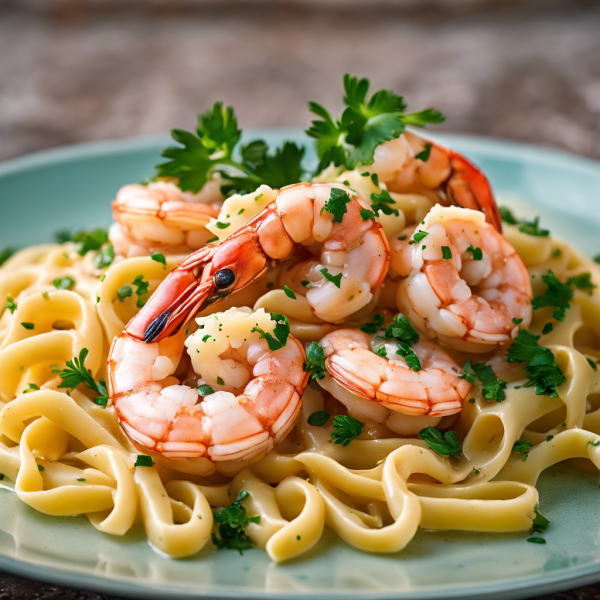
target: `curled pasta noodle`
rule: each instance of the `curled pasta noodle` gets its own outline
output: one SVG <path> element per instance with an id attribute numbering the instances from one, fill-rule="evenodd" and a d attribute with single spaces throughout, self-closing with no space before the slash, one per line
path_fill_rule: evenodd
<path id="1" fill-rule="evenodd" d="M 113 408 L 99 400 L 100 388 L 81 383 L 74 389 L 60 387 L 64 366 L 86 349 L 85 370 L 97 385 L 107 376 L 106 365 L 110 344 L 184 256 L 123 258 L 118 257 L 109 268 L 95 266 L 93 251 L 83 256 L 72 242 L 29 247 L 10 258 L 0 270 L 0 466 L 6 484 L 28 505 L 48 515 L 85 515 L 93 527 L 106 534 L 122 536 L 141 518 L 149 544 L 161 554 L 179 558 L 216 550 L 210 536 L 221 531 L 212 511 L 228 508 L 239 496 L 250 519 L 243 529 L 253 544 L 265 550 L 274 564 L 289 560 L 317 548 L 327 524 L 348 544 L 370 553 L 391 553 L 405 549 L 420 528 L 498 533 L 530 531 L 540 499 L 535 485 L 542 471 L 566 459 L 578 459 L 589 468 L 600 469 L 600 382 L 600 289 L 574 289 L 562 320 L 554 318 L 551 306 L 535 310 L 529 330 L 552 354 L 565 379 L 554 395 L 538 395 L 523 371 L 523 364 L 507 364 L 505 347 L 487 360 L 500 368 L 507 384 L 501 402 L 485 400 L 479 383 L 465 399 L 460 414 L 445 418 L 438 427 L 455 430 L 463 453 L 452 458 L 440 456 L 420 437 L 394 433 L 381 423 L 365 419 L 363 434 L 347 445 L 332 443 L 333 419 L 338 414 L 356 415 L 333 398 L 326 379 L 311 383 L 303 393 L 300 415 L 291 434 L 264 456 L 209 476 L 186 473 L 184 457 L 166 465 L 138 461 L 140 452 L 123 432 Z M 204 310 L 203 315 L 237 306 L 284 314 L 289 318 L 290 333 L 306 347 L 341 326 L 316 318 L 305 296 L 271 288 L 282 272 L 270 271 L 264 279 Z M 600 285 L 600 268 L 565 241 L 532 236 L 509 226 L 504 231 L 530 273 L 535 297 L 545 294 L 544 276 L 551 270 L 562 282 L 589 274 L 589 284 Z M 432 200 L 419 194 L 391 194 L 399 214 L 379 218 L 386 233 L 418 225 L 433 206 Z M 388 308 L 395 308 L 399 279 L 391 272 L 385 284 L 345 326 L 360 327 Z M 189 370 L 184 358 L 163 381 L 174 386 L 172 378 L 192 388 L 201 383 Z M 336 173 L 357 188 L 372 186 L 372 180 L 357 173 Z M 312 414 L 327 413 L 326 425 L 313 425 Z M 526 455 L 514 453 L 516 442 L 527 445 Z M 270 577 L 282 576 L 274 567 Z"/>

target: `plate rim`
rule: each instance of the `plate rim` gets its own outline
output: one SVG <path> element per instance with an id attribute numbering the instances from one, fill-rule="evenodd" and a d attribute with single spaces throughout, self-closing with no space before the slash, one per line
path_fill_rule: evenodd
<path id="1" fill-rule="evenodd" d="M 355 591 L 335 592 L 295 591 L 288 593 L 270 590 L 239 590 L 228 588 L 195 591 L 190 588 L 174 588 L 164 584 L 130 580 L 116 576 L 109 577 L 90 573 L 81 573 L 68 568 L 68 563 L 57 566 L 40 565 L 33 561 L 0 554 L 0 569 L 15 575 L 66 587 L 85 589 L 113 595 L 162 599 L 167 595 L 174 600 L 196 598 L 211 599 L 262 600 L 284 595 L 289 600 L 305 600 L 309 597 L 336 600 L 348 598 L 371 598 L 375 600 L 428 600 L 441 599 L 448 600 L 484 598 L 491 600 L 506 598 L 508 593 L 513 600 L 551 593 L 600 581 L 600 564 L 584 566 L 548 576 L 531 577 L 515 582 L 507 582 L 463 588 L 439 590 L 374 592 Z M 37 151 L 0 162 L 0 179 L 32 168 L 52 166 L 78 159 L 91 159 L 114 154 L 123 154 L 151 149 L 170 142 L 166 135 L 146 135 L 84 142 Z M 521 160 L 541 162 L 549 166 L 556 164 L 598 176 L 600 161 L 563 150 L 510 140 L 443 132 L 430 137 L 450 146 L 457 142 L 482 155 L 493 157 L 517 156 Z M 303 129 L 282 127 L 247 129 L 246 134 L 297 138 L 305 135 Z"/>

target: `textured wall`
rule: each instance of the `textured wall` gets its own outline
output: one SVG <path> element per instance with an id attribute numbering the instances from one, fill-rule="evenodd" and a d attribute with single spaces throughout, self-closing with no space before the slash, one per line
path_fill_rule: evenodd
<path id="1" fill-rule="evenodd" d="M 449 2 L 441 0 L 414 8 L 414 2 L 357 3 L 350 1 L 295 3 L 252 4 L 198 0 L 185 2 L 159 1 L 64 2 L 50 1 L 0 3 L 0 158 L 6 158 L 43 148 L 87 140 L 165 132 L 173 126 L 191 127 L 196 114 L 218 98 L 235 105 L 243 127 L 307 125 L 306 100 L 313 99 L 333 106 L 340 105 L 342 72 L 369 76 L 376 85 L 392 87 L 404 94 L 412 107 L 435 105 L 449 117 L 444 129 L 535 142 L 600 158 L 600 3 L 567 0 L 558 3 L 518 2 Z"/>

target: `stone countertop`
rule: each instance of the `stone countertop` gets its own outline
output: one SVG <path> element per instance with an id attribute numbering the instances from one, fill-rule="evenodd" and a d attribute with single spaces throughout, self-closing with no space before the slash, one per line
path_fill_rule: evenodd
<path id="1" fill-rule="evenodd" d="M 439 129 L 530 142 L 600 159 L 600 3 L 591 1 L 547 2 L 524 1 L 395 2 L 362 3 L 338 0 L 333 4 L 281 2 L 250 3 L 239 1 L 173 3 L 163 0 L 148 2 L 64 0 L 25 3 L 7 0 L 0 5 L 0 160 L 46 148 L 92 140 L 165 132 L 174 126 L 192 128 L 197 114 L 219 99 L 236 107 L 241 127 L 307 126 L 309 119 L 306 103 L 310 98 L 336 110 L 341 107 L 341 75 L 346 72 L 369 77 L 375 86 L 386 86 L 403 93 L 410 106 L 416 109 L 432 105 L 446 113 L 447 121 Z M 99 600 L 108 598 L 95 593 L 71 590 L 0 573 L 0 600 L 58 599 Z M 600 600 L 599 585 L 547 596 L 542 600 Z"/>

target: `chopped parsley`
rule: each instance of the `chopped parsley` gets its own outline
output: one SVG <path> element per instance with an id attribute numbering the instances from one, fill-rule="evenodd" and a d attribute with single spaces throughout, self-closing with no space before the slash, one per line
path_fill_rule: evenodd
<path id="1" fill-rule="evenodd" d="M 559 321 L 563 321 L 565 317 L 566 311 L 570 306 L 570 300 L 572 299 L 573 293 L 568 284 L 560 282 L 551 269 L 546 275 L 542 275 L 542 280 L 546 283 L 547 288 L 543 296 L 533 298 L 531 307 L 535 310 L 545 307 L 552 307 L 552 316 Z"/>
<path id="2" fill-rule="evenodd" d="M 341 273 L 335 276 L 330 273 L 327 268 L 322 268 L 324 269 L 320 269 L 320 273 L 324 276 L 324 278 L 331 282 L 339 289 L 341 285 L 341 281 L 343 274 Z"/>
<path id="3" fill-rule="evenodd" d="M 422 160 L 423 162 L 427 162 L 430 156 L 430 153 L 432 148 L 432 144 L 430 143 L 426 143 L 423 150 L 416 154 L 414 158 Z"/>
<path id="4" fill-rule="evenodd" d="M 528 458 L 528 453 L 532 446 L 532 442 L 521 440 L 523 441 L 518 441 L 514 443 L 512 448 L 511 453 L 516 454 L 522 454 L 522 460 L 524 461 Z"/>
<path id="5" fill-rule="evenodd" d="M 442 257 L 444 260 L 448 260 L 452 259 L 452 253 L 450 247 L 446 246 L 442 246 Z"/>
<path id="6" fill-rule="evenodd" d="M 24 394 L 30 391 L 33 391 L 40 390 L 40 387 L 37 385 L 33 383 L 29 383 L 27 387 L 22 393 Z"/>
<path id="7" fill-rule="evenodd" d="M 152 467 L 154 463 L 153 464 L 153 460 L 151 456 L 143 455 L 137 455 L 136 460 L 134 464 L 135 467 Z"/>
<path id="8" fill-rule="evenodd" d="M 101 269 L 110 266 L 114 260 L 114 247 L 110 244 L 104 244 L 101 248 L 97 254 L 94 258 L 94 265 L 97 269 Z"/>
<path id="9" fill-rule="evenodd" d="M 360 327 L 360 330 L 366 333 L 371 334 L 375 334 L 382 326 L 384 321 L 384 317 L 382 313 L 378 313 L 373 316 L 371 321 L 366 323 Z"/>
<path id="10" fill-rule="evenodd" d="M 521 232 L 534 236 L 541 237 L 547 237 L 550 232 L 539 227 L 539 216 L 532 221 L 521 221 L 517 219 L 507 207 L 501 206 L 499 210 L 501 218 L 505 223 L 517 226 Z"/>
<path id="11" fill-rule="evenodd" d="M 570 277 L 567 281 L 567 285 L 576 287 L 578 289 L 586 292 L 591 295 L 593 291 L 597 286 L 591 281 L 591 274 L 588 272 L 576 276 Z"/>
<path id="12" fill-rule="evenodd" d="M 312 426 L 324 426 L 330 418 L 330 414 L 325 411 L 316 411 L 309 416 L 307 420 L 308 424 Z"/>
<path id="13" fill-rule="evenodd" d="M 465 251 L 471 253 L 473 261 L 479 261 L 483 259 L 483 254 L 482 249 L 478 247 L 476 249 L 471 243 Z"/>
<path id="14" fill-rule="evenodd" d="M 461 445 L 454 431 L 448 431 L 443 433 L 435 427 L 427 426 L 418 433 L 419 438 L 426 442 L 428 446 L 438 454 L 444 456 L 453 456 L 457 458 L 461 456 Z"/>
<path id="15" fill-rule="evenodd" d="M 214 514 L 215 521 L 219 523 L 218 534 L 212 533 L 212 542 L 220 549 L 233 549 L 239 551 L 240 555 L 245 550 L 252 548 L 253 543 L 244 530 L 249 523 L 260 523 L 260 515 L 252 516 L 248 516 L 246 510 L 241 504 L 250 494 L 245 490 L 241 490 L 238 494 L 236 499 L 229 507 L 218 509 Z"/>
<path id="16" fill-rule="evenodd" d="M 348 445 L 358 436 L 362 433 L 363 424 L 356 419 L 347 415 L 336 415 L 333 420 L 333 430 L 331 434 L 331 438 L 335 445 L 340 444 L 344 447 Z"/>
<path id="17" fill-rule="evenodd" d="M 117 290 L 117 294 L 119 302 L 123 302 L 126 298 L 130 297 L 133 295 L 133 291 L 130 285 L 125 285 L 123 286 Z"/>
<path id="18" fill-rule="evenodd" d="M 387 358 L 387 350 L 385 346 L 381 346 L 375 350 L 375 354 L 381 357 L 386 358 Z"/>
<path id="19" fill-rule="evenodd" d="M 108 394 L 105 379 L 100 379 L 97 383 L 93 378 L 89 369 L 85 369 L 85 361 L 89 353 L 88 348 L 82 348 L 78 357 L 74 357 L 71 361 L 66 361 L 66 368 L 57 372 L 62 381 L 57 388 L 65 388 L 73 390 L 83 383 L 88 388 L 99 395 L 93 400 L 97 405 L 106 406 L 108 402 Z"/>
<path id="20" fill-rule="evenodd" d="M 371 210 L 367 209 L 360 209 L 359 213 L 363 221 L 363 222 L 376 217 L 376 213 Z"/>
<path id="21" fill-rule="evenodd" d="M 78 255 L 83 256 L 90 251 L 99 251 L 104 244 L 108 243 L 108 232 L 104 229 L 100 228 L 89 232 L 81 231 L 74 234 L 71 238 L 72 241 L 78 244 Z"/>
<path id="22" fill-rule="evenodd" d="M 410 345 L 419 341 L 419 335 L 414 329 L 404 314 L 398 313 L 393 319 L 391 324 L 387 328 L 385 332 L 385 338 L 392 338 L 396 339 L 398 349 L 395 353 L 404 358 L 408 366 L 414 371 L 418 371 L 422 368 L 419 359 Z"/>
<path id="23" fill-rule="evenodd" d="M 523 387 L 535 386 L 535 394 L 540 395 L 547 395 L 551 397 L 558 397 L 557 387 L 563 383 L 566 379 L 549 348 L 541 347 L 538 342 L 540 336 L 536 336 L 524 330 L 520 330 L 516 338 L 509 348 L 507 354 L 507 362 L 512 363 L 518 362 L 524 363 L 525 373 L 529 380 Z"/>
<path id="24" fill-rule="evenodd" d="M 259 327 L 253 327 L 251 332 L 257 332 L 260 334 L 259 339 L 266 339 L 269 349 L 273 351 L 283 348 L 286 344 L 290 333 L 289 322 L 287 316 L 276 313 L 271 313 L 270 315 L 272 320 L 276 322 L 273 332 L 274 336 L 270 333 L 267 333 Z"/>
<path id="25" fill-rule="evenodd" d="M 218 221 L 215 224 L 215 226 L 219 229 L 224 229 L 228 228 L 231 224 L 232 223 L 225 223 Z"/>
<path id="26" fill-rule="evenodd" d="M 430 233 L 419 230 L 421 231 L 419 231 L 413 234 L 413 239 L 409 240 L 409 245 L 415 244 L 420 242 Z"/>
<path id="27" fill-rule="evenodd" d="M 8 296 L 7 299 L 6 305 L 6 309 L 10 311 L 12 315 L 13 314 L 17 308 L 17 304 L 12 297 Z"/>
<path id="28" fill-rule="evenodd" d="M 347 211 L 347 205 L 351 200 L 346 191 L 339 188 L 332 188 L 330 192 L 330 198 L 329 198 L 320 212 L 325 211 L 333 215 L 333 223 L 341 223 L 344 215 Z"/>
<path id="29" fill-rule="evenodd" d="M 163 253 L 152 253 L 150 256 L 152 260 L 157 262 L 165 266 L 166 266 L 166 259 Z"/>
<path id="30" fill-rule="evenodd" d="M 137 307 L 140 308 L 144 306 L 146 302 L 146 298 L 144 297 L 148 294 L 149 288 L 149 282 L 143 278 L 142 274 L 136 276 L 132 283 L 132 285 L 136 287 L 136 294 L 138 297 L 136 304 Z"/>
<path id="31" fill-rule="evenodd" d="M 491 366 L 487 365 L 485 362 L 481 363 L 473 364 L 471 359 L 468 359 L 463 366 L 463 374 L 458 377 L 464 379 L 474 385 L 476 377 L 482 384 L 482 395 L 485 400 L 490 401 L 502 402 L 505 398 L 505 390 L 508 384 L 503 380 L 498 378 L 495 374 Z"/>
<path id="32" fill-rule="evenodd" d="M 71 276 L 66 276 L 66 277 L 54 279 L 52 284 L 59 290 L 67 290 L 73 287 L 75 281 Z"/>
<path id="33" fill-rule="evenodd" d="M 372 193 L 371 196 L 372 203 L 371 208 L 377 216 L 381 212 L 386 215 L 392 215 L 399 216 L 399 210 L 391 207 L 390 205 L 395 205 L 396 203 L 391 197 L 387 190 L 383 190 L 378 193 Z"/>
<path id="34" fill-rule="evenodd" d="M 29 330 L 33 330 L 35 326 L 34 323 L 28 322 L 21 322 L 21 324 L 25 329 Z"/>
<path id="35" fill-rule="evenodd" d="M 307 360 L 303 367 L 304 372 L 309 372 L 310 374 L 309 380 L 311 381 L 317 379 L 323 379 L 326 373 L 324 353 L 322 346 L 316 342 L 311 342 L 306 351 Z"/>
<path id="36" fill-rule="evenodd" d="M 544 334 L 544 335 L 549 333 L 552 332 L 553 328 L 553 324 L 549 322 L 545 324 L 542 330 L 542 334 Z"/>
<path id="37" fill-rule="evenodd" d="M 324 107 L 314 102 L 309 102 L 309 110 L 317 117 L 306 133 L 316 140 L 316 148 L 319 161 L 319 171 L 333 163 L 336 167 L 342 165 L 351 170 L 359 165 L 367 165 L 373 162 L 375 148 L 382 143 L 399 137 L 404 131 L 406 125 L 421 127 L 431 123 L 439 123 L 444 121 L 444 116 L 437 110 L 427 109 L 417 113 L 405 113 L 406 105 L 402 97 L 387 89 L 379 90 L 368 97 L 370 81 L 345 74 L 343 79 L 345 108 L 339 121 L 334 119 Z"/>
<path id="38" fill-rule="evenodd" d="M 86 478 L 77 478 L 77 481 L 80 482 L 86 482 Z"/>
<path id="39" fill-rule="evenodd" d="M 286 296 L 290 298 L 295 300 L 296 298 L 296 296 L 294 292 L 286 285 L 284 285 L 284 292 Z"/>
<path id="40" fill-rule="evenodd" d="M 197 389 L 197 390 L 201 396 L 207 396 L 215 393 L 213 388 L 211 386 L 207 385 L 199 385 Z"/>
<path id="41" fill-rule="evenodd" d="M 597 371 L 597 364 L 589 358 L 586 359 L 591 368 L 595 371 Z"/>
<path id="42" fill-rule="evenodd" d="M 543 516 L 536 508 L 535 511 L 535 517 L 533 521 L 532 528 L 533 533 L 541 533 L 545 531 L 548 527 L 550 523 L 548 519 Z"/>
<path id="43" fill-rule="evenodd" d="M 306 280 L 302 281 L 301 280 L 301 285 L 308 289 L 310 289 L 312 288 L 312 284 L 310 281 Z"/>

